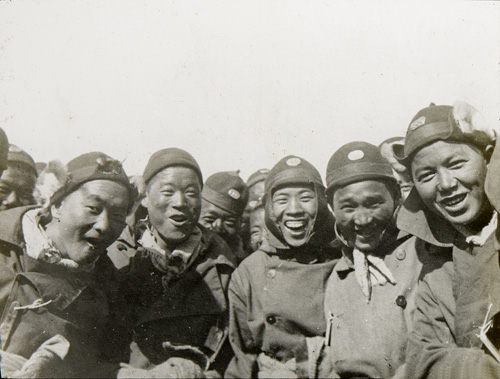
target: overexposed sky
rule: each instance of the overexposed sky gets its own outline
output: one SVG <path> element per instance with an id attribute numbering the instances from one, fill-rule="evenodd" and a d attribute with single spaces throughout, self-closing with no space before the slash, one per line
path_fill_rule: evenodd
<path id="1" fill-rule="evenodd" d="M 11 142 L 25 149 L 39 162 L 58 158 L 65 162 L 82 153 L 99 150 L 123 161 L 128 174 L 141 174 L 150 154 L 162 148 L 174 146 L 186 149 L 198 160 L 205 177 L 217 171 L 240 169 L 244 180 L 257 169 L 272 166 L 285 155 L 296 154 L 312 162 L 324 177 L 327 161 L 335 150 L 349 141 L 362 140 L 377 144 L 391 136 L 404 135 L 407 125 L 416 112 L 430 103 L 451 104 L 458 99 L 470 102 L 498 129 L 500 116 L 500 3 L 483 1 L 423 2 L 367 2 L 246 0 L 242 1 L 92 1 L 54 0 L 32 1 L 0 1 L 0 127 L 6 131 Z"/>

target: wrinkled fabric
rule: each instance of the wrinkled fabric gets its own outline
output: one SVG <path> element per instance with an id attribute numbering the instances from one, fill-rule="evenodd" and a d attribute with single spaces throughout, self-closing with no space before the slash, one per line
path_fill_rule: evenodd
<path id="1" fill-rule="evenodd" d="M 332 368 L 331 377 L 382 377 L 386 378 L 401 375 L 406 359 L 406 345 L 412 326 L 412 319 L 415 308 L 414 301 L 418 278 L 423 264 L 428 258 L 428 253 L 424 247 L 415 237 L 396 231 L 397 238 L 393 238 L 378 250 L 379 258 L 396 279 L 394 284 L 388 283 L 372 287 L 371 301 L 367 302 L 356 276 L 356 272 L 350 249 L 342 244 L 340 248 L 344 250 L 344 255 L 335 267 L 328 280 L 325 293 L 325 317 L 329 323 L 326 335 L 326 359 L 330 361 Z"/>
<path id="2" fill-rule="evenodd" d="M 183 358 L 194 362 L 203 369 L 223 371 L 231 357 L 229 345 L 225 342 L 227 338 L 228 315 L 227 292 L 230 276 L 236 264 L 236 260 L 222 238 L 200 226 L 184 247 L 186 260 L 182 262 L 182 269 L 172 273 L 170 258 L 174 255 L 159 250 L 155 243 L 149 243 L 144 246 L 136 244 L 137 253 L 133 254 L 128 272 L 122 272 L 122 283 L 121 294 L 124 298 L 122 318 L 129 323 L 130 335 L 130 352 L 127 363 L 134 368 L 150 370 L 172 358 Z"/>
<path id="3" fill-rule="evenodd" d="M 322 336 L 327 328 L 323 315 L 324 289 L 326 281 L 337 260 L 327 261 L 323 263 L 301 263 L 284 258 L 280 255 L 258 250 L 243 261 L 233 274 L 229 290 L 230 312 L 230 321 L 229 334 L 235 357 L 226 371 L 225 376 L 229 378 L 255 378 L 259 376 L 258 356 L 262 353 L 283 364 L 293 358 L 298 362 L 308 360 L 306 337 Z M 311 257 L 315 256 L 312 251 Z"/>

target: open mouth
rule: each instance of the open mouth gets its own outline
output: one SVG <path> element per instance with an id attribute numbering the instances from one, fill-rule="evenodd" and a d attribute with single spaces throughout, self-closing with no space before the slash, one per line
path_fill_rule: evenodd
<path id="1" fill-rule="evenodd" d="M 171 215 L 169 218 L 173 225 L 174 224 L 176 226 L 182 226 L 188 223 L 189 222 L 189 218 L 186 215 L 182 214 L 174 214 L 176 215 Z"/>
<path id="2" fill-rule="evenodd" d="M 299 220 L 301 221 L 295 220 L 288 220 L 290 221 L 285 221 L 284 225 L 289 229 L 292 231 L 299 232 L 304 230 L 307 224 L 304 220 Z"/>
<path id="3" fill-rule="evenodd" d="M 460 194 L 452 196 L 442 199 L 439 203 L 446 208 L 456 208 L 460 207 L 465 200 L 467 196 L 467 194 Z"/>

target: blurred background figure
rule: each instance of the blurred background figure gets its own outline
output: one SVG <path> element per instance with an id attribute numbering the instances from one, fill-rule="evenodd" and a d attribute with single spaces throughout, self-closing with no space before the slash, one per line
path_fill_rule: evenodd
<path id="1" fill-rule="evenodd" d="M 250 237 L 250 244 L 252 252 L 258 250 L 267 240 L 267 230 L 265 224 L 265 208 L 260 200 L 255 207 L 251 208 L 249 217 Z"/>
<path id="2" fill-rule="evenodd" d="M 406 199 L 413 187 L 413 182 L 410 173 L 405 166 L 400 163 L 395 157 L 402 151 L 404 144 L 404 137 L 392 137 L 382 142 L 379 146 L 383 157 L 392 167 L 393 173 L 400 188 L 402 202 Z"/>
<path id="3" fill-rule="evenodd" d="M 15 145 L 10 144 L 8 149 L 7 162 L 7 166 L 0 178 L 0 210 L 4 210 L 22 206 L 36 204 L 33 194 L 37 177 L 37 170 L 33 158 L 23 150 Z"/>
<path id="4" fill-rule="evenodd" d="M 47 163 L 45 162 L 36 162 L 35 165 L 37 172 L 37 176 L 39 176 L 47 166 Z"/>
<path id="5" fill-rule="evenodd" d="M 250 213 L 258 204 L 258 203 L 263 197 L 265 189 L 265 180 L 269 173 L 269 169 L 262 168 L 253 173 L 248 179 L 246 183 L 249 190 L 249 197 L 247 205 L 242 217 L 241 228 L 241 233 L 240 233 L 246 253 L 249 254 L 256 250 L 254 250 L 251 245 L 250 238 Z"/>
<path id="6" fill-rule="evenodd" d="M 215 173 L 206 180 L 202 193 L 202 206 L 199 223 L 208 229 L 213 231 L 223 238 L 229 246 L 240 262 L 244 259 L 247 255 L 243 248 L 242 240 L 240 235 L 241 229 L 241 221 L 247 202 L 249 194 L 247 186 L 236 171 L 228 171 Z"/>

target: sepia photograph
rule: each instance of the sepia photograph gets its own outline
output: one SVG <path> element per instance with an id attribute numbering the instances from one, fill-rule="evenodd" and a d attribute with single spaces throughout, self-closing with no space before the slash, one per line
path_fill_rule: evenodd
<path id="1" fill-rule="evenodd" d="M 165 0 L 0 0 L 0 373 L 3 378 L 337 378 L 438 379 L 500 378 L 500 146 L 495 145 L 500 128 L 500 1 L 445 1 Z"/>

